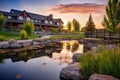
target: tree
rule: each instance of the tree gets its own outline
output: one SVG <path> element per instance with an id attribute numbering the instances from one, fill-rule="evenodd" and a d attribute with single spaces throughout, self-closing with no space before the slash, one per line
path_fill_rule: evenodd
<path id="1" fill-rule="evenodd" d="M 86 30 L 84 31 L 93 31 L 91 32 L 95 31 L 96 27 L 95 29 L 95 25 L 92 18 L 91 13 L 89 17 L 89 18 L 84 29 Z"/>
<path id="2" fill-rule="evenodd" d="M 74 18 L 72 22 L 73 30 L 74 31 L 80 31 L 80 26 L 79 22 L 75 19 Z"/>
<path id="3" fill-rule="evenodd" d="M 33 34 L 34 30 L 34 23 L 30 21 L 27 22 L 26 21 L 23 25 L 23 29 L 27 32 L 27 36 L 28 34 L 29 36 Z"/>
<path id="4" fill-rule="evenodd" d="M 0 14 L 0 31 L 2 29 L 6 22 L 7 18 L 1 13 Z"/>
<path id="5" fill-rule="evenodd" d="M 70 21 L 68 21 L 67 25 L 67 29 L 70 33 L 72 26 L 72 25 Z"/>
<path id="6" fill-rule="evenodd" d="M 104 16 L 104 22 L 103 20 L 102 24 L 105 28 L 106 29 L 110 31 L 116 31 L 119 27 L 118 26 L 120 22 L 120 4 L 119 0 L 109 0 L 108 3 L 108 5 L 106 7 L 106 16 Z"/>

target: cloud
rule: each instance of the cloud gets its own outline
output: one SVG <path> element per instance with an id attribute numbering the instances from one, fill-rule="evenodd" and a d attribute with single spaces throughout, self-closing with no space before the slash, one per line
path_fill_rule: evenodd
<path id="1" fill-rule="evenodd" d="M 92 3 L 85 3 L 81 4 L 62 4 L 56 5 L 46 10 L 48 12 L 52 11 L 51 12 L 65 13 L 78 13 L 76 14 L 80 13 L 86 14 L 90 13 L 88 14 L 93 13 L 104 13 L 105 11 L 105 5 L 104 4 Z"/>

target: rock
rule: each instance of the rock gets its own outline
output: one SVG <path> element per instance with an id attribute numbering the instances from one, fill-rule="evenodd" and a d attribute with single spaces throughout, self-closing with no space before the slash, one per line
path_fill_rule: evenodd
<path id="1" fill-rule="evenodd" d="M 31 46 L 31 43 L 23 43 L 22 46 L 25 47 Z"/>
<path id="2" fill-rule="evenodd" d="M 96 47 L 100 44 L 91 43 L 88 43 L 86 46 L 90 48 L 95 47 Z"/>
<path id="3" fill-rule="evenodd" d="M 60 74 L 60 78 L 66 80 L 82 80 L 83 78 L 81 69 L 79 65 L 79 63 L 73 63 L 75 64 L 71 64 L 61 70 Z"/>
<path id="4" fill-rule="evenodd" d="M 118 48 L 114 45 L 110 44 L 105 46 L 107 47 L 106 48 L 111 50 L 112 49 L 116 49 Z"/>
<path id="5" fill-rule="evenodd" d="M 15 39 L 10 39 L 8 42 L 8 44 L 14 44 L 16 42 Z"/>
<path id="6" fill-rule="evenodd" d="M 89 80 L 120 80 L 118 79 L 108 75 L 104 75 L 98 74 L 94 74 L 90 76 Z"/>
<path id="7" fill-rule="evenodd" d="M 95 52 L 100 52 L 101 48 L 101 45 L 97 45 L 99 46 L 95 46 L 90 49 Z"/>
<path id="8" fill-rule="evenodd" d="M 40 45 L 40 42 L 32 42 L 33 45 Z"/>
<path id="9" fill-rule="evenodd" d="M 12 44 L 11 43 L 10 48 L 16 49 L 17 48 L 21 48 L 22 46 L 18 44 L 14 44 L 16 43 Z"/>
<path id="10" fill-rule="evenodd" d="M 0 47 L 3 49 L 7 49 L 11 46 L 8 44 L 4 44 Z"/>
<path id="11" fill-rule="evenodd" d="M 75 53 L 75 55 L 74 53 L 72 57 L 73 61 L 74 62 L 79 62 L 79 60 L 82 55 L 82 53 Z"/>

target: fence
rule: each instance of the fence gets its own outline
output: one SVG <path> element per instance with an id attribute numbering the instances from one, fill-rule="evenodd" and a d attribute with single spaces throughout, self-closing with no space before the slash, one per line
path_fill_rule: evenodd
<path id="1" fill-rule="evenodd" d="M 120 31 L 114 32 L 107 31 L 103 30 L 101 31 L 97 30 L 93 32 L 87 31 L 89 32 L 85 32 L 85 36 L 88 38 L 101 38 L 105 40 L 119 40 L 120 42 Z"/>

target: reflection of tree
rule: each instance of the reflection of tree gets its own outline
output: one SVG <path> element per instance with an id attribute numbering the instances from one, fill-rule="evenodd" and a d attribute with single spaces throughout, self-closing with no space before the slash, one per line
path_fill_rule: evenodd
<path id="1" fill-rule="evenodd" d="M 71 42 L 67 42 L 63 43 L 63 48 L 65 48 L 69 51 L 74 52 L 78 50 L 79 46 L 79 45 L 78 41 L 69 41 Z"/>
<path id="2" fill-rule="evenodd" d="M 75 42 L 71 44 L 71 52 L 73 52 L 77 51 L 79 47 L 79 43 L 77 42 Z"/>
<path id="3" fill-rule="evenodd" d="M 4 64 L 4 59 L 6 58 L 6 54 L 0 54 L 0 64 Z"/>
<path id="4" fill-rule="evenodd" d="M 71 43 L 66 43 L 66 49 L 69 50 L 70 50 L 71 45 L 69 44 Z"/>

